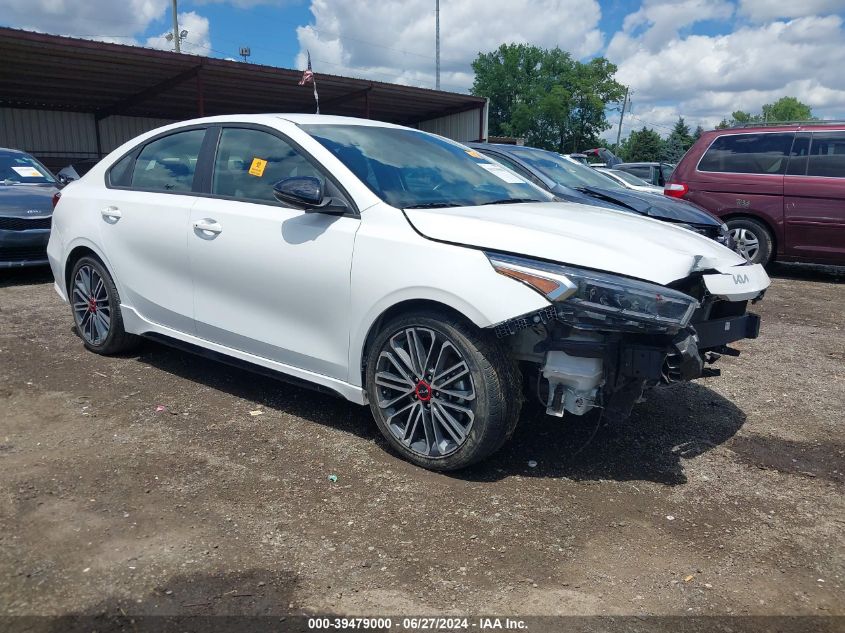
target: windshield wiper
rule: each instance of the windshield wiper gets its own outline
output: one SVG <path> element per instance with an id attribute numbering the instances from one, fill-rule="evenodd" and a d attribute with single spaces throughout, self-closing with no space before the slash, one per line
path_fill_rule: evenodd
<path id="1" fill-rule="evenodd" d="M 403 209 L 415 209 L 438 208 L 444 208 L 462 206 L 454 203 L 444 202 L 430 202 L 428 203 L 420 203 L 420 204 L 404 206 Z"/>
<path id="2" fill-rule="evenodd" d="M 513 198 L 509 199 L 501 199 L 483 203 L 480 206 L 499 204 L 521 203 L 536 202 L 543 202 L 542 200 L 530 198 Z"/>

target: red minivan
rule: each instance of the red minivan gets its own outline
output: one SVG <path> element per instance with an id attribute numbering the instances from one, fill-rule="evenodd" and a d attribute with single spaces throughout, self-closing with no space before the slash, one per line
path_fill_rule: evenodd
<path id="1" fill-rule="evenodd" d="M 705 208 L 725 220 L 741 252 L 750 262 L 768 264 L 771 260 L 845 264 L 845 125 L 821 122 L 779 126 L 729 128 L 705 132 L 679 162 L 664 190 L 665 195 L 687 199 Z"/>

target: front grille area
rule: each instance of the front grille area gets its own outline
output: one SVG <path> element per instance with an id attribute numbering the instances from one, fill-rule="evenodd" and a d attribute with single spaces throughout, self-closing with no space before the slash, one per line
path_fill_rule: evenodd
<path id="1" fill-rule="evenodd" d="M 10 262 L 15 262 L 31 260 L 44 260 L 47 258 L 46 247 L 14 247 L 0 248 L 0 261 Z"/>
<path id="2" fill-rule="evenodd" d="M 5 230 L 20 231 L 38 229 L 50 229 L 52 217 L 33 218 L 19 217 L 0 217 L 0 230 Z"/>

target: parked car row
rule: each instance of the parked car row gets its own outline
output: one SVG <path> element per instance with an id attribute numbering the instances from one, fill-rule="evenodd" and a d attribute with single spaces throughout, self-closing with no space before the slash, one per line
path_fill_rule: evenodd
<path id="1" fill-rule="evenodd" d="M 59 296 L 69 303 L 77 332 L 88 350 L 104 355 L 125 351 L 145 336 L 240 366 L 270 371 L 334 392 L 357 404 L 367 404 L 390 447 L 415 464 L 438 470 L 458 469 L 491 455 L 513 434 L 525 396 L 536 399 L 550 416 L 583 415 L 593 410 L 617 420 L 625 417 L 647 388 L 718 373 L 712 366 L 722 354 L 739 354 L 730 343 L 759 335 L 760 319 L 746 308 L 762 297 L 770 283 L 765 271 L 726 246 L 720 222 L 692 204 L 627 189 L 574 160 L 540 150 L 464 145 L 414 129 L 374 121 L 315 115 L 264 115 L 210 117 L 171 125 L 144 134 L 115 150 L 57 196 L 47 253 Z"/>
<path id="2" fill-rule="evenodd" d="M 604 174 L 600 173 L 570 157 L 545 150 L 521 146 L 480 143 L 470 143 L 469 146 L 490 157 L 552 194 L 558 199 L 639 214 L 669 222 L 705 235 L 725 245 L 732 246 L 727 226 L 715 216 L 693 204 L 677 204 L 682 201 L 628 188 Z"/>

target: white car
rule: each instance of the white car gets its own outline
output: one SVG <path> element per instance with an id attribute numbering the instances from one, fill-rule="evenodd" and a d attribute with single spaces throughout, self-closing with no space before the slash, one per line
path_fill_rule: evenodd
<path id="1" fill-rule="evenodd" d="M 48 251 L 58 294 L 70 304 L 78 333 L 87 349 L 105 355 L 125 350 L 143 336 L 306 381 L 370 408 L 380 429 L 394 449 L 410 461 L 433 470 L 457 469 L 491 455 L 508 439 L 517 424 L 524 393 L 536 394 L 551 415 L 583 415 L 597 406 L 612 414 L 627 414 L 645 387 L 703 376 L 729 342 L 758 335 L 759 318 L 746 312 L 747 301 L 759 299 L 770 282 L 764 270 L 710 239 L 663 222 L 606 209 L 561 202 L 476 151 L 429 133 L 373 121 L 317 115 L 265 114 L 203 118 L 158 128 L 120 147 L 63 190 L 55 210 Z"/>
<path id="2" fill-rule="evenodd" d="M 632 190 L 663 195 L 663 188 L 655 186 L 636 176 L 627 172 L 610 168 L 600 167 L 594 167 L 597 171 L 610 178 L 624 187 Z"/>

